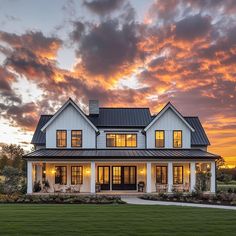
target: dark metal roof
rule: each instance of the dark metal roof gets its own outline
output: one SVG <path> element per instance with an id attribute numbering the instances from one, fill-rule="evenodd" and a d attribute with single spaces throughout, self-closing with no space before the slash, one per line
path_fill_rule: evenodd
<path id="1" fill-rule="evenodd" d="M 121 127 L 128 128 L 143 128 L 147 126 L 151 121 L 153 119 L 148 108 L 100 108 L 100 112 L 99 116 L 87 116 L 95 126 L 99 127 L 110 128 L 114 127 L 123 128 Z M 211 145 L 204 130 L 198 117 L 184 117 L 185 120 L 194 128 L 195 132 L 192 132 L 191 139 L 191 146 L 204 146 Z M 41 115 L 40 119 L 37 126 L 31 142 L 33 144 L 41 145 L 45 145 L 46 140 L 45 135 L 40 129 L 50 120 L 53 115 Z"/>
<path id="2" fill-rule="evenodd" d="M 46 141 L 46 137 L 45 133 L 41 131 L 41 128 L 51 119 L 53 115 L 41 115 L 41 116 L 38 123 L 31 142 L 33 144 L 41 145 L 45 145 Z"/>
<path id="3" fill-rule="evenodd" d="M 110 159 L 157 159 L 155 160 L 162 159 L 178 159 L 182 158 L 187 159 L 217 159 L 219 156 L 213 154 L 199 149 L 135 149 L 137 150 L 129 149 L 87 149 L 40 149 L 23 156 L 27 159 L 33 158 L 32 159 L 42 158 L 47 159 L 56 159 L 54 158 L 63 159 L 103 159 L 101 158 Z"/>
<path id="4" fill-rule="evenodd" d="M 204 130 L 198 117 L 184 117 L 185 120 L 194 128 L 195 132 L 192 132 L 191 135 L 191 145 L 194 146 L 205 146 L 210 145 L 210 143 L 206 134 Z"/>
<path id="5" fill-rule="evenodd" d="M 127 127 L 131 128 L 136 127 L 145 127 L 149 124 L 152 119 L 149 108 L 99 108 L 99 115 L 89 115 L 88 117 L 96 127 Z"/>

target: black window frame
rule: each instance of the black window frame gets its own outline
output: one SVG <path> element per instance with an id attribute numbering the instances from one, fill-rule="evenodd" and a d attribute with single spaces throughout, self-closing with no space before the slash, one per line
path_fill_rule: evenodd
<path id="1" fill-rule="evenodd" d="M 56 130 L 56 146 L 59 148 L 63 148 L 67 147 L 67 130 Z M 66 136 L 65 134 L 66 137 L 65 138 L 65 146 L 59 146 L 58 143 L 59 141 L 58 136 L 58 132 L 65 132 Z"/>
<path id="2" fill-rule="evenodd" d="M 158 148 L 165 148 L 165 130 L 155 130 L 155 147 Z M 163 132 L 163 146 L 157 146 L 157 142 L 156 135 L 157 132 Z"/>
<path id="3" fill-rule="evenodd" d="M 135 133 L 136 134 L 132 133 L 107 133 L 106 136 L 106 147 L 119 148 L 136 148 L 137 146 L 137 141 L 138 143 L 137 138 L 137 134 Z M 118 135 L 125 135 L 125 146 L 117 146 L 116 141 L 117 143 L 116 139 L 117 134 Z M 127 135 L 134 135 L 136 140 L 135 146 L 127 146 Z M 108 145 L 108 135 L 114 135 L 115 137 L 115 146 L 112 146 Z"/>
<path id="4" fill-rule="evenodd" d="M 66 185 L 67 185 L 67 166 L 55 166 L 55 184 Z M 65 168 L 65 175 L 66 179 L 65 177 L 65 183 L 62 182 L 63 178 L 64 177 L 60 177 L 61 181 L 59 183 L 57 180 L 57 175 L 56 177 L 57 173 L 57 168 Z"/>
<path id="5" fill-rule="evenodd" d="M 168 167 L 164 165 L 157 165 L 156 168 L 156 184 L 164 184 L 168 184 Z M 158 182 L 157 179 L 157 168 L 161 168 L 161 173 L 160 180 L 161 178 L 161 183 Z M 165 168 L 166 170 L 166 179 L 165 183 L 162 182 L 162 178 L 163 174 L 162 168 Z"/>
<path id="6" fill-rule="evenodd" d="M 81 130 L 71 130 L 71 147 L 76 148 L 81 148 L 83 145 L 83 131 Z M 76 132 L 79 131 L 81 132 L 81 145 L 79 146 L 73 146 L 72 143 L 72 138 L 73 140 L 72 133 L 75 132 Z"/>
<path id="7" fill-rule="evenodd" d="M 176 165 L 178 166 L 173 166 L 173 183 L 174 185 L 183 184 L 184 180 L 184 166 L 182 165 Z M 175 177 L 174 172 L 175 174 L 174 168 L 181 168 L 182 170 L 182 174 L 181 179 L 182 181 L 177 183 L 176 181 L 175 183 Z"/>
<path id="8" fill-rule="evenodd" d="M 79 185 L 83 184 L 83 166 L 73 166 L 75 165 L 71 166 L 71 181 L 71 185 Z M 80 170 L 78 177 L 79 176 L 80 181 L 77 183 L 73 183 L 72 176 L 73 178 L 73 171 L 72 170 L 74 167 L 78 167 L 81 168 L 81 172 Z M 77 175 L 77 172 L 76 173 Z M 76 176 L 75 177 L 76 179 Z"/>
<path id="9" fill-rule="evenodd" d="M 173 148 L 182 148 L 183 146 L 183 134 L 182 130 L 173 130 Z M 179 147 L 175 147 L 175 142 L 174 133 L 176 132 L 180 132 L 181 134 L 181 146 Z"/>

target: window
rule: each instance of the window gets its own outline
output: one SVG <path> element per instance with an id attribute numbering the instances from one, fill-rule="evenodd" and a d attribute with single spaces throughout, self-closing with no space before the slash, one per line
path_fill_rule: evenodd
<path id="1" fill-rule="evenodd" d="M 183 166 L 174 166 L 173 169 L 173 184 L 183 184 Z"/>
<path id="2" fill-rule="evenodd" d="M 127 166 L 129 167 L 123 167 L 124 169 L 124 184 L 135 184 L 136 182 L 136 171 L 135 167 L 131 166 Z"/>
<path id="3" fill-rule="evenodd" d="M 112 183 L 115 184 L 121 184 L 121 167 L 113 167 L 113 174 Z"/>
<path id="4" fill-rule="evenodd" d="M 155 139 L 156 147 L 159 148 L 163 148 L 165 145 L 165 135 L 164 130 L 156 130 L 155 135 Z"/>
<path id="5" fill-rule="evenodd" d="M 65 166 L 56 166 L 55 169 L 55 184 L 57 184 L 66 185 L 67 183 L 67 167 Z"/>
<path id="6" fill-rule="evenodd" d="M 176 130 L 174 130 L 173 133 L 173 147 L 176 148 L 181 148 L 182 146 L 182 131 Z"/>
<path id="7" fill-rule="evenodd" d="M 81 166 L 72 166 L 71 169 L 71 184 L 73 185 L 82 184 L 83 182 L 83 167 Z"/>
<path id="8" fill-rule="evenodd" d="M 66 147 L 67 145 L 67 131 L 65 130 L 57 130 L 56 133 L 56 139 L 57 147 Z"/>
<path id="9" fill-rule="evenodd" d="M 156 183 L 159 184 L 167 184 L 167 166 L 156 166 Z"/>
<path id="10" fill-rule="evenodd" d="M 71 133 L 71 147 L 82 147 L 82 131 L 80 130 L 72 130 Z"/>
<path id="11" fill-rule="evenodd" d="M 99 166 L 98 169 L 98 182 L 101 184 L 109 184 L 110 180 L 109 181 L 110 167 L 108 166 Z"/>
<path id="12" fill-rule="evenodd" d="M 106 141 L 107 147 L 136 147 L 137 145 L 137 135 L 135 134 L 107 134 L 106 137 Z"/>

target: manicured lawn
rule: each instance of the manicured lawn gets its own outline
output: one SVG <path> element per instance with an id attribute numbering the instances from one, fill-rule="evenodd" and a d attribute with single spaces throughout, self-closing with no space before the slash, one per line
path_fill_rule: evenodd
<path id="1" fill-rule="evenodd" d="M 235 235 L 236 229 L 236 211 L 231 210 L 205 209 L 184 207 L 164 206 L 145 206 L 123 205 L 54 205 L 0 204 L 0 235 L 68 235 L 109 235 L 113 236 L 118 235 L 200 235 Z"/>

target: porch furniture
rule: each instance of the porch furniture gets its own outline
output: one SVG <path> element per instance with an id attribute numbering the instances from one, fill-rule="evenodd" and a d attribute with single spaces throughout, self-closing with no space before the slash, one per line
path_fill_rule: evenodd
<path id="1" fill-rule="evenodd" d="M 72 190 L 71 186 L 67 186 L 69 185 L 65 186 L 65 192 L 67 193 L 71 193 L 72 191 Z"/>
<path id="2" fill-rule="evenodd" d="M 138 184 L 138 192 L 144 192 L 145 183 L 142 181 L 141 180 Z"/>
<path id="3" fill-rule="evenodd" d="M 190 189 L 189 183 L 185 183 L 183 187 L 183 191 L 185 192 L 189 192 L 189 188 Z"/>
<path id="4" fill-rule="evenodd" d="M 63 187 L 62 186 L 58 184 L 54 184 L 53 189 L 54 187 L 54 192 L 57 193 L 62 193 L 63 191 Z"/>
<path id="5" fill-rule="evenodd" d="M 97 192 L 101 192 L 101 184 L 100 183 L 96 183 L 95 188 L 96 193 Z"/>
<path id="6" fill-rule="evenodd" d="M 71 192 L 76 193 L 80 193 L 80 185 L 72 185 L 71 188 Z"/>
<path id="7" fill-rule="evenodd" d="M 166 184 L 160 184 L 156 183 L 156 192 L 160 193 L 165 192 L 167 192 L 168 188 L 168 185 Z"/>

